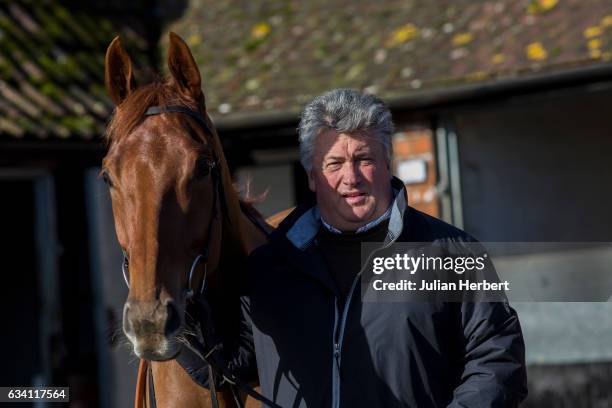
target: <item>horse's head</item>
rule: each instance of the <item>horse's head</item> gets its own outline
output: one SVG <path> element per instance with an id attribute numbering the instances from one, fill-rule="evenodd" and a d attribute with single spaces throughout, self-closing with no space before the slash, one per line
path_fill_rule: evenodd
<path id="1" fill-rule="evenodd" d="M 220 161 L 225 163 L 219 140 L 206 113 L 200 74 L 190 51 L 182 39 L 171 32 L 168 59 L 170 76 L 166 79 L 136 89 L 132 89 L 132 69 L 130 59 L 116 37 L 108 48 L 106 55 L 105 75 L 107 91 L 117 106 L 108 130 L 109 150 L 103 161 L 102 176 L 110 188 L 117 237 L 125 256 L 125 273 L 129 288 L 129 295 L 124 307 L 123 329 L 139 357 L 152 360 L 164 360 L 174 357 L 179 351 L 186 301 L 191 291 L 198 291 L 205 276 L 205 264 L 214 265 L 220 239 L 219 184 L 226 167 L 219 169 Z M 155 106 L 160 107 L 156 112 L 150 109 Z"/>

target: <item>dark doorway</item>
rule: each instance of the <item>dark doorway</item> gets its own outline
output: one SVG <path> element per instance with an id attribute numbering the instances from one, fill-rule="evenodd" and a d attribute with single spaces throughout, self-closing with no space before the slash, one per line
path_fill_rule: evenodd
<path id="1" fill-rule="evenodd" d="M 0 223 L 2 230 L 0 237 L 0 246 L 2 254 L 2 274 L 4 281 L 0 287 L 3 310 L 3 327 L 0 346 L 3 351 L 3 368 L 0 372 L 0 386 L 33 386 L 37 381 L 36 376 L 44 373 L 41 362 L 39 317 L 40 313 L 39 284 L 37 268 L 35 233 L 34 184 L 31 180 L 8 181 L 1 180 L 0 185 L 2 196 L 0 203 Z"/>

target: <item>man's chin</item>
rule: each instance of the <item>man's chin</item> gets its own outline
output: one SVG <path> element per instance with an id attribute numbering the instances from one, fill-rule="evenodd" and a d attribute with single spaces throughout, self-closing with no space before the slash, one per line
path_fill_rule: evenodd
<path id="1" fill-rule="evenodd" d="M 351 208 L 352 211 L 347 212 L 344 217 L 346 221 L 356 225 L 358 229 L 361 226 L 366 224 L 374 219 L 372 210 L 363 206 L 357 206 Z"/>

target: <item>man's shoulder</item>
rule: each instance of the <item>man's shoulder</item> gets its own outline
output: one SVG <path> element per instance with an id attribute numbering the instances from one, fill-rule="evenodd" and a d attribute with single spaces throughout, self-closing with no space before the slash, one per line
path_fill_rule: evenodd
<path id="1" fill-rule="evenodd" d="M 274 231 L 268 237 L 267 242 L 255 249 L 249 256 L 249 261 L 251 265 L 256 264 L 262 264 L 279 263 L 279 265 L 291 258 L 291 254 L 298 250 L 292 242 L 290 238 L 290 231 L 303 216 L 312 211 L 316 204 L 312 201 L 308 201 L 297 206 L 294 210 L 290 212 Z"/>
<path id="2" fill-rule="evenodd" d="M 255 249 L 250 253 L 248 258 L 251 263 L 255 262 L 259 262 L 269 260 L 274 258 L 278 255 L 283 253 L 280 251 L 280 247 L 282 244 L 279 240 L 270 238 L 267 242 L 261 245 Z"/>
<path id="3" fill-rule="evenodd" d="M 440 219 L 427 214 L 412 207 L 408 206 L 406 210 L 406 214 L 404 218 L 404 228 L 399 240 L 404 240 L 416 242 L 430 242 L 443 241 L 466 242 L 478 242 L 473 236 L 459 228 L 448 223 Z"/>
<path id="4" fill-rule="evenodd" d="M 285 253 L 287 249 L 289 242 L 287 239 L 287 233 L 291 227 L 304 212 L 303 206 L 298 206 L 291 212 L 287 216 L 269 236 L 266 242 L 255 249 L 249 256 L 251 261 L 258 261 L 264 259 L 269 259 L 277 257 Z"/>
<path id="5" fill-rule="evenodd" d="M 283 220 L 279 225 L 277 229 L 272 233 L 272 238 L 278 238 L 286 235 L 291 228 L 303 215 L 312 210 L 317 205 L 315 200 L 308 200 L 307 201 L 296 206 Z"/>

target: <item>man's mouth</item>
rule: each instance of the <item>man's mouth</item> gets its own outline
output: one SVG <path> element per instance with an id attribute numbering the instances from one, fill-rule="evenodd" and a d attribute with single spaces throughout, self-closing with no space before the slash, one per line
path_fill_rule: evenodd
<path id="1" fill-rule="evenodd" d="M 367 194 L 363 192 L 350 192 L 348 193 L 343 193 L 342 196 L 343 198 L 348 204 L 353 205 L 362 204 Z"/>

